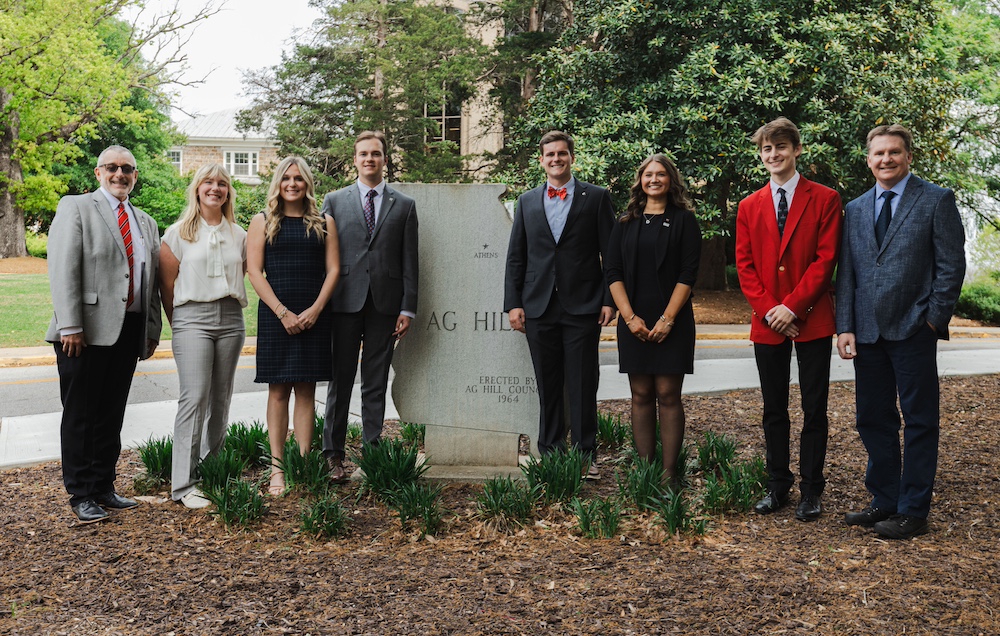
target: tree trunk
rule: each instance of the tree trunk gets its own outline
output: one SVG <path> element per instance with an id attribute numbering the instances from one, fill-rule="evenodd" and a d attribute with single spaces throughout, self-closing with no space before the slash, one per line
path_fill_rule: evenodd
<path id="1" fill-rule="evenodd" d="M 702 240 L 701 257 L 696 287 L 705 290 L 727 290 L 726 271 L 726 254 L 725 250 L 726 242 L 724 235 Z"/>
<path id="2" fill-rule="evenodd" d="M 14 154 L 18 136 L 19 118 L 16 111 L 10 111 L 5 115 L 0 115 L 0 258 L 7 258 L 27 256 L 23 210 L 18 207 L 12 187 L 22 182 L 22 173 L 20 165 Z M 6 90 L 0 88 L 0 113 L 7 111 L 10 95 Z"/>

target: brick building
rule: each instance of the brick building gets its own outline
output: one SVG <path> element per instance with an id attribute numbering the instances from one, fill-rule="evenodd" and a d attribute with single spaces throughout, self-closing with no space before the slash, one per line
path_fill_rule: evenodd
<path id="1" fill-rule="evenodd" d="M 257 133 L 244 133 L 236 130 L 236 108 L 202 115 L 177 124 L 179 131 L 187 137 L 186 144 L 172 147 L 168 152 L 171 161 L 184 176 L 190 174 L 205 164 L 221 162 L 235 179 L 251 185 L 259 184 L 262 180 L 258 175 L 262 172 L 267 173 L 278 161 L 277 143 L 272 139 Z"/>

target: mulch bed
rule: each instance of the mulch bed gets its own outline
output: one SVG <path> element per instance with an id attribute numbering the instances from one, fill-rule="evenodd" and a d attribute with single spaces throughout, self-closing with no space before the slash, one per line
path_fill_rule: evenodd
<path id="1" fill-rule="evenodd" d="M 1000 575 L 995 552 L 1000 547 L 998 430 L 1000 376 L 943 379 L 941 458 L 931 520 L 932 533 L 909 542 L 885 541 L 866 530 L 843 525 L 843 513 L 868 503 L 863 485 L 865 452 L 853 428 L 853 383 L 834 384 L 831 391 L 826 513 L 815 523 L 796 522 L 792 505 L 767 518 L 743 513 L 713 519 L 707 536 L 668 536 L 646 515 L 630 514 L 616 539 L 588 540 L 579 535 L 573 515 L 555 506 L 540 512 L 536 524 L 510 536 L 494 531 L 475 516 L 476 484 L 450 484 L 444 490 L 445 525 L 436 537 L 419 538 L 415 531 L 404 532 L 387 508 L 365 499 L 355 503 L 356 484 L 342 487 L 354 519 L 348 537 L 327 542 L 298 533 L 299 496 L 271 500 L 269 514 L 248 532 L 228 531 L 213 516 L 168 503 L 142 505 L 94 526 L 74 526 L 56 463 L 1 472 L 0 633 L 7 634 L 623 634 L 913 634 L 1000 634 Z M 737 438 L 742 454 L 762 453 L 759 391 L 749 390 L 685 398 L 690 442 L 711 430 Z M 611 496 L 617 491 L 611 454 L 603 465 L 603 480 L 586 484 L 584 496 Z M 131 479 L 142 470 L 136 455 L 127 451 L 120 462 L 119 490 L 131 493 Z M 603 402 L 602 409 L 627 414 L 628 401 Z"/>

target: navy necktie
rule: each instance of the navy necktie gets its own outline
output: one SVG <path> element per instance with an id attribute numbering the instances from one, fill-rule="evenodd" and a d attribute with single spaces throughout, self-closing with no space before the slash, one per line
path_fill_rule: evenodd
<path id="1" fill-rule="evenodd" d="M 883 202 L 879 215 L 875 223 L 875 236 L 878 246 L 881 247 L 886 233 L 891 221 L 892 214 L 891 201 L 895 194 L 895 192 L 887 191 L 882 194 Z"/>
<path id="2" fill-rule="evenodd" d="M 779 232 L 779 236 L 783 236 L 784 229 L 788 214 L 788 206 L 784 188 L 778 188 L 777 191 L 779 195 L 779 199 L 777 211 L 777 220 Z"/>

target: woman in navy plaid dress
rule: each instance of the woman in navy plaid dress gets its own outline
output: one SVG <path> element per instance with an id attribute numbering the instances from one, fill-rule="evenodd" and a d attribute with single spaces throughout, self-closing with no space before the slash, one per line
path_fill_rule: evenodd
<path id="1" fill-rule="evenodd" d="M 303 455 L 309 452 L 313 435 L 315 382 L 329 380 L 332 372 L 330 315 L 328 305 L 339 275 L 339 255 L 337 234 L 333 219 L 321 214 L 315 201 L 313 176 L 301 157 L 288 157 L 277 166 L 269 189 L 266 212 L 259 214 L 252 220 L 248 234 L 248 275 L 259 297 L 256 383 L 268 383 L 267 423 L 272 460 L 269 494 L 279 497 L 285 489 L 282 461 L 288 429 L 290 395 L 295 392 L 293 422 L 296 440 Z"/>

